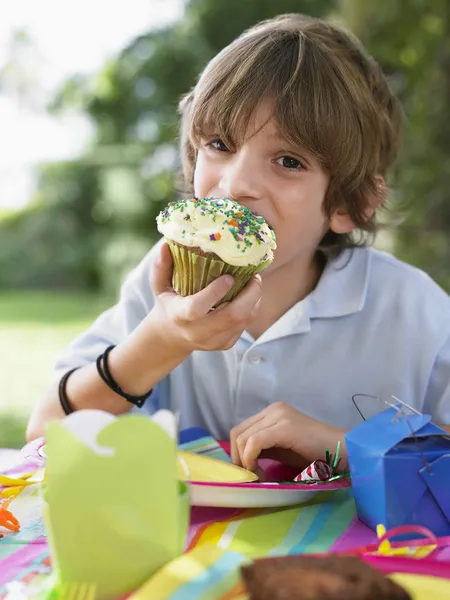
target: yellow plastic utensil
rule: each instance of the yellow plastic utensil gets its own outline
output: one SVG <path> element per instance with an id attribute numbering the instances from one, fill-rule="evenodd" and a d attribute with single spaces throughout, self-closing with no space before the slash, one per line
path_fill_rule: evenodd
<path id="1" fill-rule="evenodd" d="M 33 475 L 31 474 L 27 474 L 29 475 L 22 476 L 22 478 L 18 478 L 10 477 L 3 475 L 0 474 L 0 485 L 3 486 L 23 486 L 30 485 L 34 482 L 26 480 Z"/>
<path id="2" fill-rule="evenodd" d="M 216 483 L 243 483 L 254 482 L 258 480 L 258 476 L 252 472 L 232 464 L 219 460 L 198 454 L 184 451 L 179 451 L 177 455 L 178 459 L 177 467 L 179 480 L 188 481 Z"/>
<path id="3" fill-rule="evenodd" d="M 42 468 L 31 473 L 27 473 L 17 478 L 0 474 L 0 486 L 4 486 L 4 489 L 0 491 L 0 498 L 7 498 L 12 496 L 16 496 L 27 486 L 42 482 L 44 477 L 45 469 Z"/>

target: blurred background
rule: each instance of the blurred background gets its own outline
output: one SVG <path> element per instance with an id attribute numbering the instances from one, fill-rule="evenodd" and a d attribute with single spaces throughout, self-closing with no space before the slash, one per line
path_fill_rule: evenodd
<path id="1" fill-rule="evenodd" d="M 402 100 L 406 116 L 403 151 L 392 183 L 394 198 L 407 217 L 395 233 L 381 238 L 378 244 L 427 271 L 450 292 L 450 120 L 450 4 L 445 0 L 251 0 L 85 0 L 67 4 L 56 0 L 18 0 L 3 5 L 0 21 L 0 447 L 22 447 L 28 414 L 50 380 L 52 362 L 59 350 L 111 303 L 125 274 L 143 257 L 156 240 L 155 217 L 163 205 L 177 197 L 177 102 L 190 88 L 209 59 L 246 28 L 263 19 L 285 12 L 301 12 L 316 16 L 330 16 L 352 29 L 379 61 Z"/>

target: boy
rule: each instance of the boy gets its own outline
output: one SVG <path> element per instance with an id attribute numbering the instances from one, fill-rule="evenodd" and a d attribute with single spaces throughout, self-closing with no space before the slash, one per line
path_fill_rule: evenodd
<path id="1" fill-rule="evenodd" d="M 386 200 L 385 178 L 396 157 L 400 127 L 400 108 L 377 65 L 351 36 L 326 22 L 297 15 L 285 15 L 251 28 L 209 63 L 194 89 L 181 103 L 183 169 L 187 192 L 200 197 L 230 197 L 264 217 L 277 235 L 277 248 L 273 265 L 252 280 L 235 301 L 215 312 L 209 309 L 226 294 L 233 281 L 223 276 L 197 295 L 181 299 L 171 289 L 172 258 L 166 244 L 159 243 L 130 275 L 122 288 L 120 300 L 62 353 L 56 365 L 56 384 L 47 391 L 30 419 L 28 438 L 43 435 L 45 423 L 75 409 L 99 408 L 118 414 L 131 409 L 150 412 L 162 406 L 180 411 L 180 427 L 201 426 L 221 440 L 230 436 L 233 462 L 255 470 L 257 457 L 266 453 L 301 467 L 322 456 L 326 447 L 334 447 L 361 418 L 351 398 L 360 392 L 380 398 L 359 403 L 366 418 L 384 408 L 392 394 L 419 410 L 430 413 L 438 425 L 450 425 L 450 302 L 448 296 L 423 273 L 365 245 L 377 228 L 376 211 Z M 111 378 L 101 377 L 102 354 L 109 345 L 115 346 L 106 356 Z M 141 398 L 147 397 L 143 408 L 132 407 Z M 74 370 L 57 389 L 62 375 Z"/>

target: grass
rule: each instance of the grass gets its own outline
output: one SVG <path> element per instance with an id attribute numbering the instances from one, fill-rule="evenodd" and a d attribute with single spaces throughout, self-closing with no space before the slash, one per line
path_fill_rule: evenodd
<path id="1" fill-rule="evenodd" d="M 50 382 L 53 362 L 59 351 L 71 340 L 80 333 L 106 308 L 113 302 L 106 297 L 78 294 L 68 294 L 56 292 L 25 292 L 0 292 L 0 447 L 19 448 L 24 444 L 26 423 L 32 408 Z"/>

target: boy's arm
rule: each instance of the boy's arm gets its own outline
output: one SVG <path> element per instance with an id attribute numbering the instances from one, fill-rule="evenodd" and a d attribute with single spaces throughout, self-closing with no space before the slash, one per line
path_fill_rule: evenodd
<path id="1" fill-rule="evenodd" d="M 56 376 L 57 381 L 44 395 L 31 417 L 27 433 L 28 440 L 43 435 L 47 421 L 65 416 L 59 402 L 58 385 L 62 376 L 74 368 L 80 367 L 67 380 L 67 396 L 74 409 L 95 408 L 118 414 L 130 410 L 131 404 L 108 388 L 97 374 L 96 359 L 110 345 L 116 346 L 109 355 L 110 372 L 117 383 L 129 396 L 144 396 L 195 350 L 217 351 L 231 348 L 257 314 L 262 294 L 261 278 L 256 274 L 238 296 L 215 311 L 210 311 L 230 290 L 234 281 L 232 277 L 226 275 L 217 278 L 202 290 L 191 296 L 183 297 L 176 294 L 172 287 L 173 262 L 167 243 L 156 246 L 157 260 L 150 265 L 152 252 L 131 275 L 122 289 L 121 300 L 117 306 L 103 314 L 86 333 L 72 343 L 57 363 Z"/>
<path id="2" fill-rule="evenodd" d="M 131 335 L 113 349 L 109 356 L 109 366 L 119 386 L 129 394 L 135 396 L 143 395 L 154 387 L 188 356 L 189 352 L 181 352 L 168 345 L 156 324 L 147 322 L 152 319 L 147 318 Z M 103 410 L 116 414 L 124 413 L 132 408 L 132 404 L 112 391 L 99 377 L 95 363 L 84 366 L 71 374 L 67 382 L 66 392 L 72 406 L 76 410 L 89 408 Z M 64 418 L 64 413 L 60 404 L 58 390 L 58 381 L 46 391 L 33 412 L 27 428 L 27 439 L 31 440 L 44 435 L 46 425 L 49 421 Z"/>
<path id="3" fill-rule="evenodd" d="M 51 420 L 63 418 L 64 414 L 59 401 L 58 387 L 61 377 L 70 369 L 81 367 L 68 378 L 66 390 L 68 397 L 74 408 L 98 408 L 117 414 L 126 412 L 132 407 L 130 403 L 113 392 L 107 387 L 98 375 L 95 363 L 97 357 L 110 345 L 117 345 L 109 357 L 109 366 L 117 383 L 130 395 L 141 395 L 146 393 L 185 357 L 176 355 L 173 349 L 168 348 L 164 338 L 151 321 L 150 314 L 154 304 L 154 298 L 149 279 L 152 261 L 159 250 L 158 244 L 128 277 L 122 287 L 119 303 L 101 315 L 90 328 L 71 343 L 60 355 L 55 366 L 55 382 L 46 391 L 32 413 L 27 430 L 27 438 L 32 439 L 43 435 L 46 423 Z"/>

